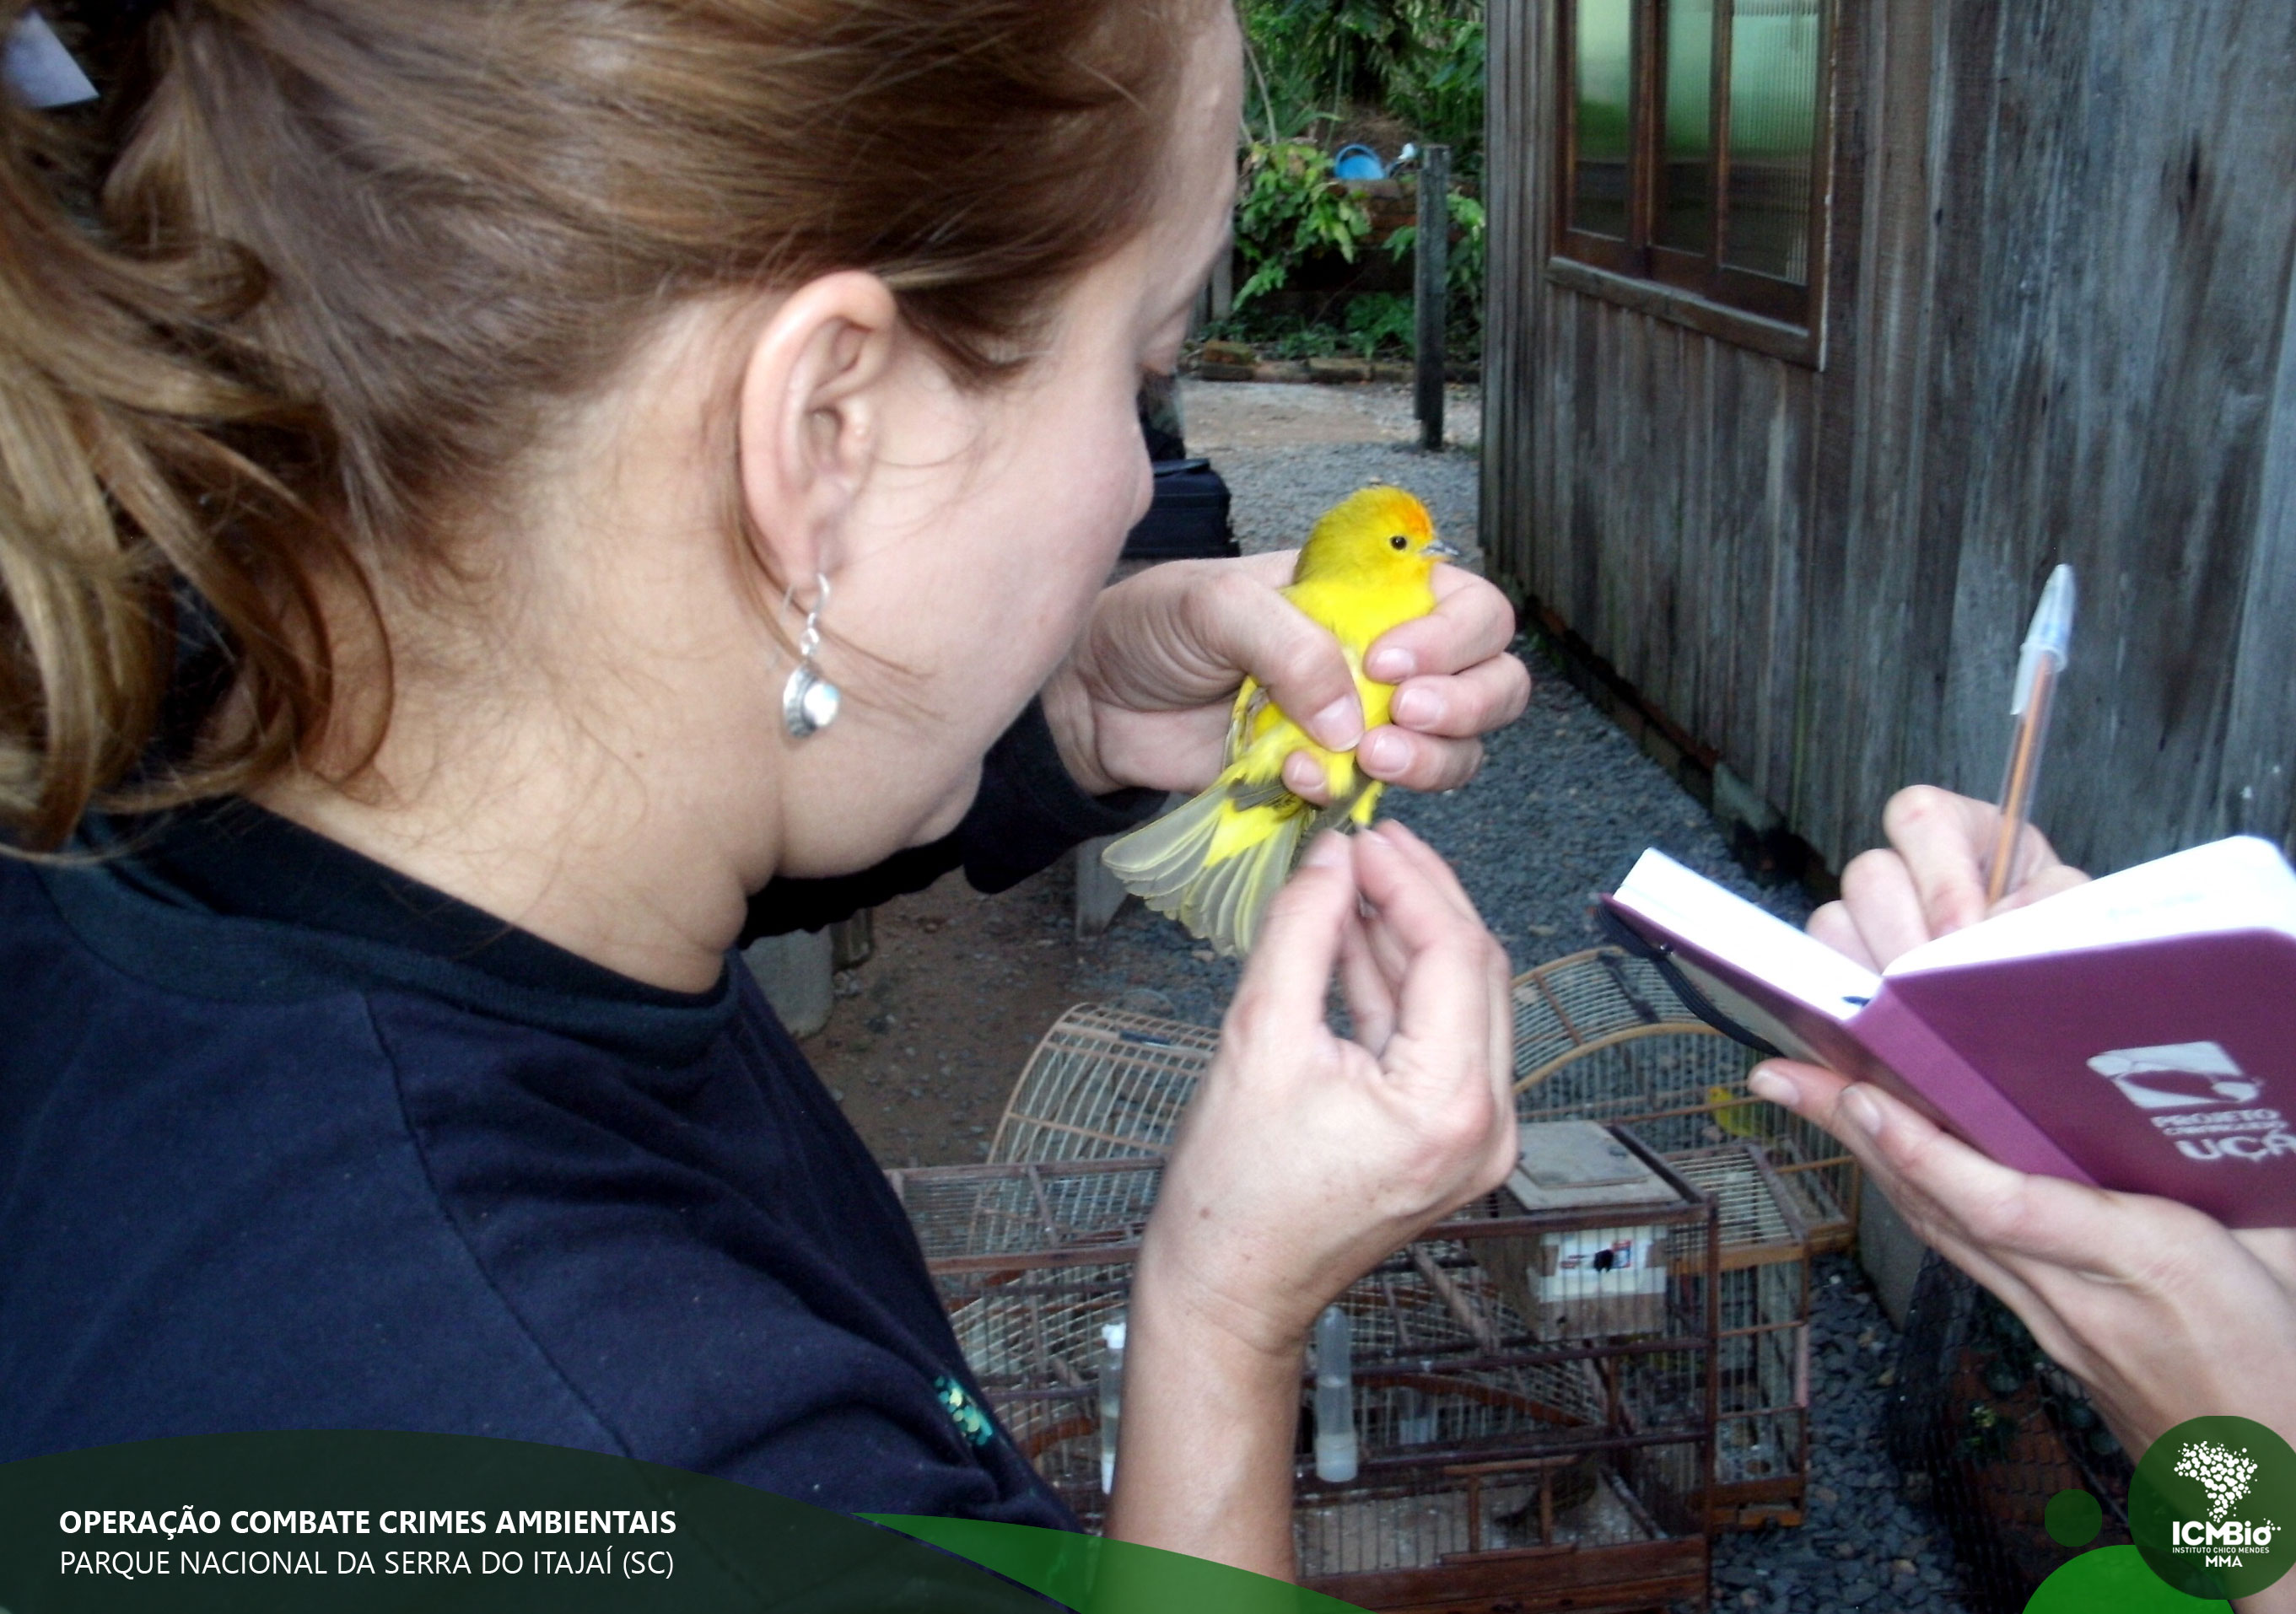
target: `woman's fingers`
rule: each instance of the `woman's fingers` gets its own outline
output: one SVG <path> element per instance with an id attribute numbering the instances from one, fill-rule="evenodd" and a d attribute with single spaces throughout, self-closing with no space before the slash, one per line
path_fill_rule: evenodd
<path id="1" fill-rule="evenodd" d="M 1450 864 L 1406 826 L 1391 819 L 1381 821 L 1371 832 L 1392 848 L 1438 892 L 1455 913 L 1472 923 L 1478 931 L 1485 931 L 1480 916 Z"/>
<path id="2" fill-rule="evenodd" d="M 1359 837 L 1358 875 L 1364 892 L 1378 910 L 1377 923 L 1392 936 L 1406 963 L 1398 1003 L 1397 1036 L 1426 1057 L 1411 1061 L 1433 1075 L 1456 1077 L 1464 1068 L 1487 1077 L 1489 1055 L 1490 938 L 1447 870 L 1414 836 L 1404 840 L 1391 825 Z"/>
<path id="3" fill-rule="evenodd" d="M 1230 1024 L 1246 1036 L 1274 1030 L 1279 1035 L 1295 1035 L 1301 1027 L 1324 1027 L 1329 985 L 1357 897 L 1355 862 L 1346 838 L 1330 832 L 1311 847 L 1300 870 L 1272 900 L 1262 930 L 1241 978 L 1230 1011 Z"/>
<path id="4" fill-rule="evenodd" d="M 1391 701 L 1391 722 L 1368 733 L 1357 754 L 1366 774 L 1422 792 L 1454 789 L 1473 777 L 1484 757 L 1479 737 L 1513 722 L 1527 706 L 1531 680 L 1523 662 L 1507 651 L 1515 629 L 1513 608 L 1495 586 L 1452 567 L 1439 567 L 1434 576 L 1435 610 L 1390 629 L 1372 644 L 1364 661 L 1366 676 L 1398 686 Z"/>
<path id="5" fill-rule="evenodd" d="M 1391 973 L 1375 952 L 1363 915 L 1351 913 L 1346 916 L 1340 958 L 1340 976 L 1353 1028 L 1354 1039 L 1376 1058 L 1382 1053 L 1393 1033 L 1395 1023 L 1395 993 L 1401 981 L 1399 974 Z"/>
<path id="6" fill-rule="evenodd" d="M 1423 792 L 1453 789 L 1470 781 L 1480 766 L 1484 750 L 1478 737 L 1515 721 L 1528 702 L 1530 677 L 1519 659 L 1503 653 L 1449 676 L 1414 678 L 1403 684 L 1390 699 L 1390 724 L 1372 729 L 1357 750 L 1365 772 L 1376 778 Z"/>
<path id="7" fill-rule="evenodd" d="M 1895 851 L 1876 849 L 1861 853 L 1846 865 L 1841 875 L 1841 906 L 1857 931 L 1859 951 L 1879 970 L 1905 952 L 1932 938 L 1923 898 L 1906 861 Z"/>
<path id="8" fill-rule="evenodd" d="M 1893 849 L 1870 850 L 1851 860 L 1843 871 L 1841 902 L 1825 905 L 1811 915 L 1809 932 L 1837 950 L 1877 970 L 1922 943 L 2085 882 L 2087 876 L 2061 864 L 2040 832 L 2026 826 L 2021 885 L 1988 911 L 1986 876 L 2000 821 L 1995 806 L 1924 785 L 1898 791 L 1885 809 L 1884 824 Z"/>
<path id="9" fill-rule="evenodd" d="M 1521 660 L 1510 654 L 1497 654 L 1448 676 L 1412 677 L 1400 684 L 1390 700 L 1393 721 L 1405 729 L 1424 735 L 1465 738 L 1485 733 L 1511 723 L 1523 712 L 1530 692 L 1530 676 Z"/>
<path id="10" fill-rule="evenodd" d="M 1262 581 L 1240 570 L 1220 575 L 1189 595 L 1193 607 L 1185 616 L 1193 643 L 1170 647 L 1169 653 L 1211 668 L 1241 669 L 1267 688 L 1281 709 L 1318 742 L 1333 750 L 1351 750 L 1364 736 L 1365 717 L 1351 671 L 1334 635 Z M 1220 675 L 1231 689 L 1234 682 L 1232 670 Z"/>
<path id="11" fill-rule="evenodd" d="M 1941 936 L 1987 918 L 1987 876 L 2001 826 L 1999 809 L 1994 805 L 1925 785 L 1910 787 L 1894 795 L 1884 812 L 1884 830 L 1908 868 L 1931 936 Z M 2086 879 L 2077 875 L 2068 882 L 2059 872 L 2064 868 L 2041 832 L 2030 825 L 2022 827 L 2018 856 L 2023 887 L 2046 882 L 2048 890 L 2060 889 Z"/>
<path id="12" fill-rule="evenodd" d="M 1943 935 L 1981 921 L 1986 914 L 1985 870 L 1992 851 L 1991 835 L 1997 824 L 1997 808 L 1931 786 L 1919 785 L 1898 791 L 1886 806 L 1883 822 L 1888 839 L 1902 856 L 1912 877 L 1931 935 Z"/>
<path id="13" fill-rule="evenodd" d="M 1315 752 L 1302 750 L 1291 752 L 1283 762 L 1281 774 L 1283 784 L 1294 794 L 1316 807 L 1328 806 L 1332 798 L 1324 766 Z"/>
<path id="14" fill-rule="evenodd" d="M 1813 938 L 1857 963 L 1876 971 L 1882 967 L 1869 951 L 1846 904 L 1839 900 L 1823 905 L 1813 912 L 1806 928 Z"/>
<path id="15" fill-rule="evenodd" d="M 1370 645 L 1365 662 L 1367 676 L 1398 685 L 1415 676 L 1452 675 L 1505 653 L 1513 641 L 1515 625 L 1513 608 L 1500 590 L 1485 579 L 1454 567 L 1438 566 L 1431 579 L 1438 603 L 1431 612 L 1390 629 Z M 1528 673 L 1521 684 L 1527 699 Z"/>
<path id="16" fill-rule="evenodd" d="M 1390 723 L 1369 730 L 1357 750 L 1357 761 L 1367 776 L 1425 794 L 1455 789 L 1471 781 L 1480 770 L 1486 752 L 1480 738 L 1434 738 Z"/>
<path id="17" fill-rule="evenodd" d="M 2052 864 L 2030 875 L 2016 889 L 2008 893 L 1990 912 L 1996 915 L 2021 908 L 2088 882 L 2090 877 L 2084 872 L 2062 864 Z"/>
<path id="18" fill-rule="evenodd" d="M 2204 1232 L 2208 1218 L 2169 1202 L 2116 1194 L 2056 1177 L 2023 1173 L 1994 1161 L 1886 1093 L 1812 1067 L 1780 1061 L 1759 1067 L 1754 1089 L 1824 1127 L 1855 1152 L 1903 1209 L 1910 1200 L 1926 1210 L 1924 1231 L 1972 1247 L 2028 1284 L 2037 1282 L 2037 1265 L 2074 1271 L 2119 1284 L 2138 1280 L 2148 1255 L 2168 1232 L 2161 1223 L 2191 1219 L 2193 1234 Z M 1791 1099 L 1780 1094 L 1781 1083 L 1792 1088 Z M 2141 1238 L 2131 1219 L 2145 1224 Z"/>

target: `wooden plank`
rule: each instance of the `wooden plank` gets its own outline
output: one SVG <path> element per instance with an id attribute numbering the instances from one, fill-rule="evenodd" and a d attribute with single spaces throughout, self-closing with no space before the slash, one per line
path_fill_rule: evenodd
<path id="1" fill-rule="evenodd" d="M 1874 838 L 1888 794 L 1918 777 L 1988 795 L 1997 782 L 2009 666 L 2042 571 L 2069 557 L 2088 585 L 2041 815 L 2070 855 L 2109 866 L 2232 828 L 2296 829 L 2296 387 L 2288 356 L 2296 193 L 2280 181 L 2296 168 L 2296 12 L 2259 0 L 2210 0 L 2166 11 L 2132 0 L 1890 0 L 1836 9 L 1834 217 L 1822 377 L 1783 375 L 1775 362 L 1538 273 L 1550 193 L 1551 46 L 1538 6 L 1506 0 L 1494 12 L 1493 151 L 1514 164 L 1495 214 L 1495 375 L 1506 380 L 1491 409 L 1493 553 L 1652 700 L 1751 780 L 1836 864 Z"/>
<path id="2" fill-rule="evenodd" d="M 2291 623 L 2296 623 L 2296 273 L 2291 273 L 2279 334 L 2279 365 L 2270 419 L 2266 430 L 2258 527 L 2250 557 L 2217 791 L 2224 814 L 2216 828 L 2225 832 L 2260 833 L 2296 851 L 2296 694 L 2287 647 Z"/>

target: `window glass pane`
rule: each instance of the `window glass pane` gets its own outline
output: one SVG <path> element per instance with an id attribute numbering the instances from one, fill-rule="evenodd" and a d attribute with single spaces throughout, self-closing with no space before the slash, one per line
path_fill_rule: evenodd
<path id="1" fill-rule="evenodd" d="M 1733 11 L 1729 95 L 1729 213 L 1724 260 L 1729 265 L 1806 285 L 1819 72 L 1819 0 L 1735 0 Z"/>
<path id="2" fill-rule="evenodd" d="M 1577 161 L 1572 196 L 1572 223 L 1577 229 L 1622 238 L 1627 233 L 1630 141 L 1630 97 L 1633 0 L 1576 0 L 1572 37 L 1575 52 Z"/>
<path id="3" fill-rule="evenodd" d="M 1660 244 L 1702 254 L 1709 250 L 1712 217 L 1712 162 L 1710 148 L 1710 113 L 1714 33 L 1714 0 L 1667 0 L 1664 10 L 1664 109 L 1655 238 Z"/>

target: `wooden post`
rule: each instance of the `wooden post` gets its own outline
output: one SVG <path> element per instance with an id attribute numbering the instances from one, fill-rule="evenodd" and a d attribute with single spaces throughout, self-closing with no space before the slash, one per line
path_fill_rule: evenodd
<path id="1" fill-rule="evenodd" d="M 1422 447 L 1432 453 L 1443 447 L 1444 431 L 1448 220 L 1447 196 L 1451 149 L 1439 144 L 1426 147 L 1420 158 L 1415 245 L 1416 385 L 1415 414 L 1422 425 Z"/>

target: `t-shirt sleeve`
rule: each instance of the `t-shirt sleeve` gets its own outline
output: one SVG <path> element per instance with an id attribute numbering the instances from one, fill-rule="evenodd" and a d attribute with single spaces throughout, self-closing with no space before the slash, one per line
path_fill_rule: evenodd
<path id="1" fill-rule="evenodd" d="M 983 892 L 1002 891 L 1047 866 L 1063 852 L 1086 840 L 1123 832 L 1153 817 L 1165 799 L 1161 791 L 1134 789 L 1096 798 L 1085 794 L 1063 765 L 1040 703 L 1034 700 L 986 756 L 980 791 L 965 817 L 947 837 L 925 846 L 906 848 L 869 871 L 825 880 L 775 879 L 750 899 L 740 945 L 765 936 L 818 929 L 898 896 L 922 889 L 952 869 L 963 867 L 971 884 Z"/>

